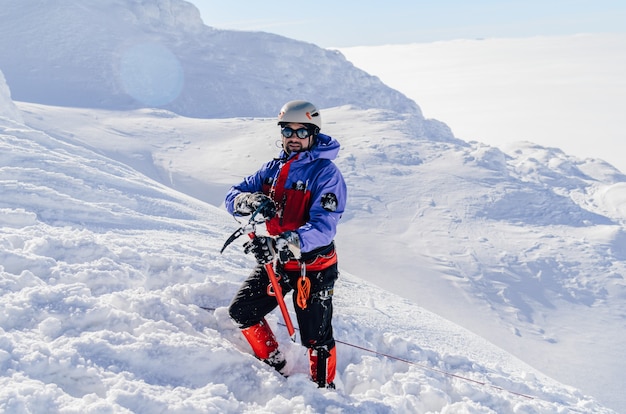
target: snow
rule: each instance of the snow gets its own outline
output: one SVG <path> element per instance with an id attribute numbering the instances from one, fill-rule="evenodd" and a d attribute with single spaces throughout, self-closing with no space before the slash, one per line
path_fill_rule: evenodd
<path id="1" fill-rule="evenodd" d="M 107 0 L 90 7 L 60 0 L 49 0 L 45 6 L 15 2 L 3 5 L 0 14 L 3 35 L 0 39 L 0 51 L 3 72 L 10 85 L 14 100 L 66 106 L 114 109 L 134 109 L 156 105 L 186 116 L 199 117 L 275 116 L 277 103 L 294 99 L 294 93 L 305 95 L 322 107 L 350 104 L 360 106 L 419 112 L 416 103 L 385 85 L 378 79 L 356 68 L 339 53 L 271 34 L 216 30 L 203 25 L 199 12 L 192 4 L 179 0 L 142 1 L 138 0 Z M 274 87 L 278 77 L 281 88 Z"/>
<path id="2" fill-rule="evenodd" d="M 11 98 L 10 90 L 7 85 L 3 74 L 0 71 L 0 117 L 3 117 L 15 120 L 19 120 L 23 121 L 20 113 Z"/>
<path id="3" fill-rule="evenodd" d="M 224 240 L 240 225 L 220 206 L 226 189 L 276 154 L 277 129 L 273 115 L 251 116 L 244 107 L 239 115 L 197 118 L 165 108 L 132 108 L 120 103 L 93 107 L 93 88 L 85 88 L 85 101 L 62 107 L 65 97 L 49 90 L 37 100 L 16 99 L 11 78 L 27 93 L 25 78 L 17 76 L 26 63 L 16 58 L 6 82 L 0 81 L 0 395 L 0 411 L 11 413 L 171 412 L 546 413 L 606 413 L 624 410 L 624 305 L 626 176 L 603 160 L 573 158 L 559 149 L 523 142 L 502 149 L 455 138 L 443 122 L 423 119 L 417 106 L 403 103 L 394 111 L 396 95 L 359 72 L 326 77 L 326 88 L 337 89 L 336 102 L 323 105 L 324 132 L 336 137 L 344 146 L 337 162 L 347 181 L 351 197 L 337 237 L 341 274 L 335 290 L 335 335 L 339 342 L 337 391 L 320 390 L 308 379 L 305 348 L 290 341 L 278 311 L 267 317 L 289 359 L 287 380 L 257 360 L 227 315 L 226 306 L 253 263 L 237 242 L 219 255 Z M 86 13 L 95 21 L 107 22 L 106 16 L 133 16 L 132 23 L 147 24 L 160 36 L 182 36 L 202 44 L 207 28 L 175 22 L 194 20 L 196 12 L 177 0 L 149 3 L 111 0 L 95 6 L 68 7 L 64 13 Z M 71 61 L 48 74 L 46 53 L 34 53 L 40 78 L 36 84 L 43 84 L 48 75 L 90 79 Z M 37 52 L 65 55 L 66 44 L 40 46 L 12 24 L 2 44 L 25 40 Z M 359 103 L 357 95 L 340 102 L 346 78 L 364 80 L 378 97 Z M 101 30 L 82 37 L 105 49 L 134 26 L 119 24 L 119 30 Z M 68 15 L 52 13 L 52 1 L 31 14 L 52 16 L 46 23 L 52 32 Z M 33 6 L 13 4 L 0 13 L 0 22 L 13 12 L 21 17 Z M 264 38 L 264 34 L 224 33 L 224 38 Z M 257 77 L 243 77 L 240 84 L 255 92 Z M 314 47 L 280 38 L 289 50 Z M 195 67 L 213 70 L 202 56 Z M 259 51 L 257 65 L 266 64 Z"/>

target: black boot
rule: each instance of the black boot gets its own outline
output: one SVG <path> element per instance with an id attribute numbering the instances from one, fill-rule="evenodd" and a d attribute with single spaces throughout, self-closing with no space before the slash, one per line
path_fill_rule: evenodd
<path id="1" fill-rule="evenodd" d="M 286 361 L 283 354 L 277 349 L 271 353 L 267 359 L 262 359 L 262 361 L 272 367 L 283 376 L 288 377 L 283 370 L 286 365 Z"/>

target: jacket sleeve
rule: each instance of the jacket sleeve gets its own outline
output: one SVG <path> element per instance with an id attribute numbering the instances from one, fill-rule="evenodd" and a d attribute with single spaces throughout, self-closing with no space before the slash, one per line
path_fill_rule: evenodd
<path id="1" fill-rule="evenodd" d="M 311 206 L 309 212 L 309 220 L 297 230 L 301 243 L 301 251 L 305 253 L 330 244 L 333 240 L 336 234 L 336 227 L 345 209 L 347 193 L 347 189 L 343 176 L 337 167 L 330 161 L 320 172 L 315 188 L 312 189 L 312 194 Z"/>
<path id="2" fill-rule="evenodd" d="M 225 209 L 231 214 L 236 214 L 234 207 L 234 201 L 237 196 L 242 193 L 250 193 L 261 192 L 265 178 L 268 173 L 271 163 L 266 163 L 255 173 L 247 177 L 240 183 L 231 187 L 227 193 L 225 199 Z"/>

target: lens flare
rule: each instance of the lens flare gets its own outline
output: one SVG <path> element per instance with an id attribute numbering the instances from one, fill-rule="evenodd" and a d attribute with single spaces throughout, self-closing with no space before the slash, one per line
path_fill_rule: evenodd
<path id="1" fill-rule="evenodd" d="M 184 72 L 178 59 L 167 47 L 154 43 L 140 43 L 125 50 L 120 58 L 119 73 L 121 84 L 125 92 L 144 105 L 153 106 L 161 106 L 169 104 L 177 98 L 183 89 L 184 81 Z"/>

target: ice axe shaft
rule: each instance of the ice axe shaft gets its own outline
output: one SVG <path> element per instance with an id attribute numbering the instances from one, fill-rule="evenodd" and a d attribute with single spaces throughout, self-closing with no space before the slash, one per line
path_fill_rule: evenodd
<path id="1" fill-rule="evenodd" d="M 276 299 L 289 333 L 291 340 L 295 342 L 295 330 L 289 314 L 282 294 L 282 290 L 271 262 L 268 262 L 263 265 L 270 281 Z M 256 222 L 255 219 L 257 215 L 267 204 L 271 200 L 267 200 L 261 204 L 251 216 L 247 224 L 235 231 L 227 240 L 220 251 L 222 254 L 226 247 L 240 236 L 247 232 L 250 239 L 256 238 L 255 229 Z"/>
<path id="2" fill-rule="evenodd" d="M 263 264 L 271 284 L 274 295 L 276 299 L 286 325 L 291 340 L 295 342 L 295 330 L 292 322 L 282 294 L 282 289 L 279 283 L 275 272 L 271 262 Z M 253 240 L 256 236 L 254 232 L 250 232 L 248 235 Z"/>

